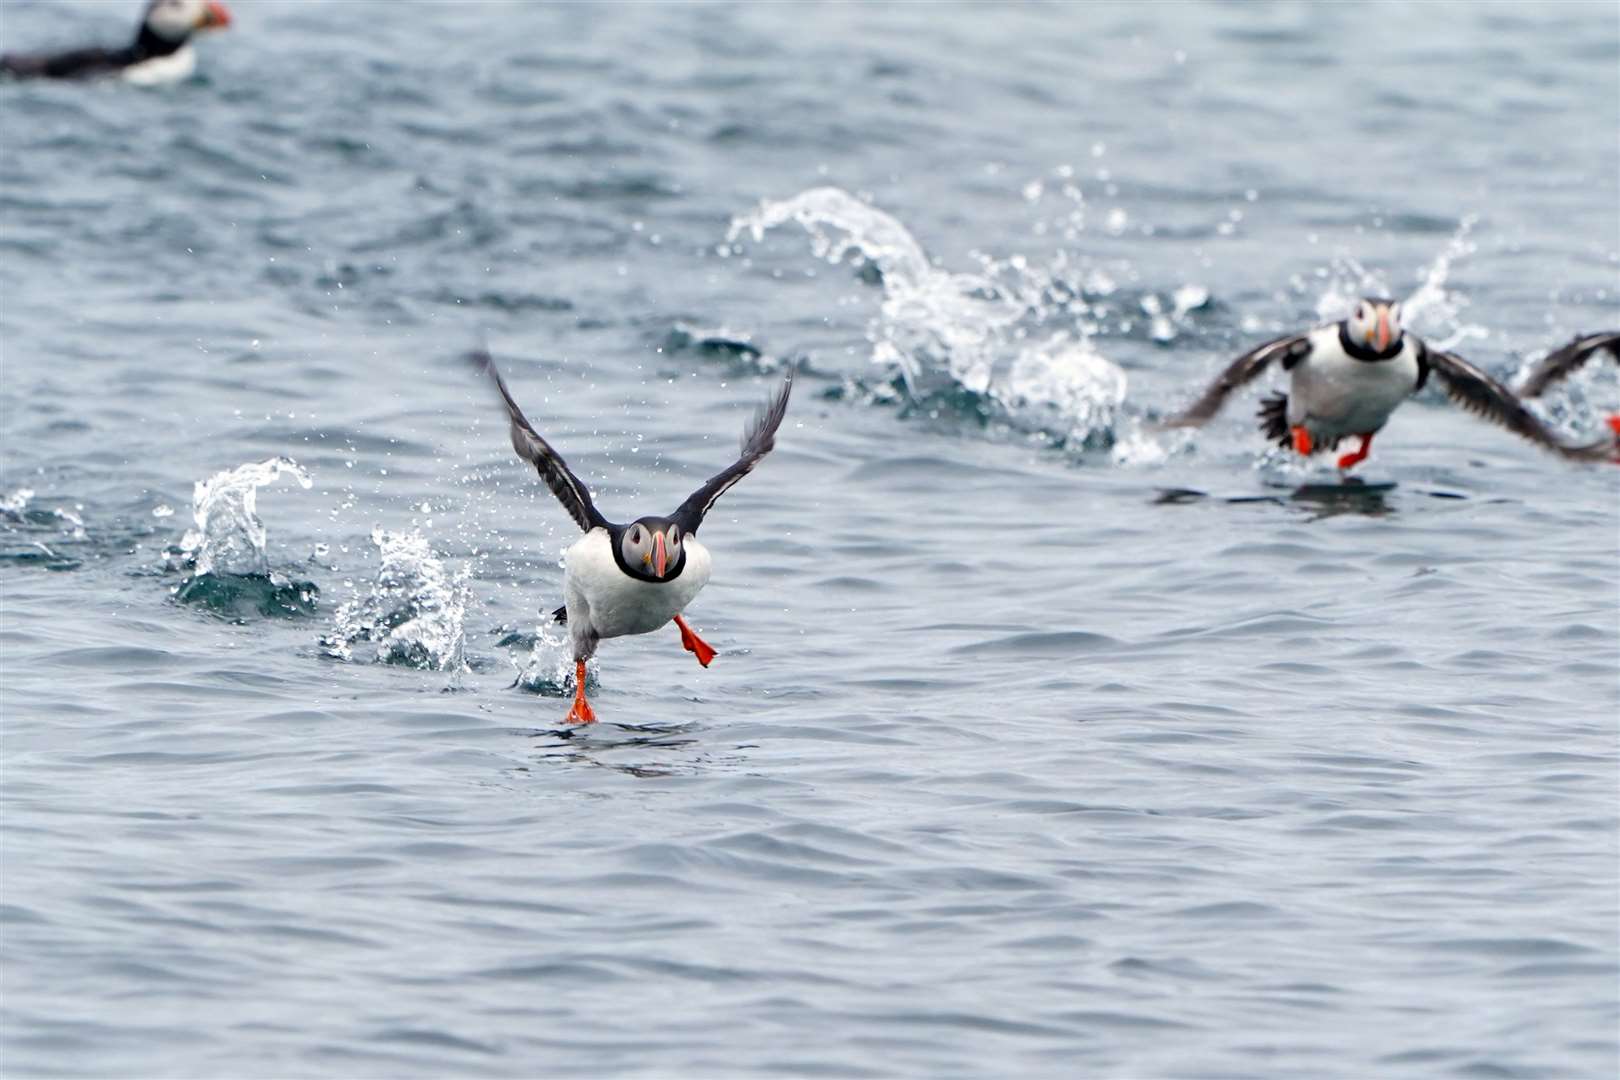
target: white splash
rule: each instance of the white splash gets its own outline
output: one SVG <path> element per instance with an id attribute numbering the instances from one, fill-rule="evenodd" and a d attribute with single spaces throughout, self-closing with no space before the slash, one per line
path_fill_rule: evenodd
<path id="1" fill-rule="evenodd" d="M 1110 452 L 1111 461 L 1116 466 L 1124 468 L 1154 468 L 1166 464 L 1173 456 L 1186 450 L 1192 439 L 1192 433 L 1184 429 L 1166 432 L 1148 429 L 1139 419 L 1129 418 L 1123 423 Z"/>
<path id="2" fill-rule="evenodd" d="M 1095 350 L 1088 338 L 1072 338 L 1060 333 L 1046 341 L 1020 350 L 1004 380 L 999 395 L 1007 404 L 1024 407 L 1046 407 L 1058 411 L 1072 427 L 1071 434 L 1083 439 L 1086 433 L 1107 428 L 1114 423 L 1127 389 L 1125 373 Z"/>
<path id="3" fill-rule="evenodd" d="M 83 518 L 74 510 L 63 508 L 56 508 L 52 511 L 57 520 L 64 523 L 63 528 L 72 539 L 81 540 L 88 538 Z"/>
<path id="4" fill-rule="evenodd" d="M 1574 442 L 1581 443 L 1600 438 L 1607 439 L 1613 434 L 1607 419 L 1620 413 L 1620 367 L 1600 355 L 1557 383 L 1530 406 L 1544 418 L 1565 430 Z M 1509 384 L 1518 387 L 1552 350 L 1565 344 L 1569 339 L 1561 337 L 1550 346 L 1532 350 L 1524 355 Z"/>
<path id="5" fill-rule="evenodd" d="M 380 567 L 366 592 L 344 603 L 335 615 L 333 632 L 320 639 L 328 655 L 345 660 L 355 659 L 356 646 L 365 645 L 364 658 L 373 662 L 402 664 L 418 668 L 459 673 L 466 670 L 464 618 L 470 595 L 470 570 L 465 566 L 450 574 L 420 532 L 390 533 L 375 528 L 370 537 L 379 550 Z"/>
<path id="6" fill-rule="evenodd" d="M 1442 350 L 1457 348 L 1463 341 L 1488 337 L 1488 331 L 1481 326 L 1464 322 L 1462 317 L 1470 301 L 1460 293 L 1446 287 L 1454 263 L 1473 254 L 1478 247 L 1469 237 L 1478 218 L 1472 214 L 1464 217 L 1446 246 L 1419 274 L 1419 284 L 1402 303 L 1405 326 L 1413 328 L 1430 344 Z"/>
<path id="7" fill-rule="evenodd" d="M 846 260 L 877 271 L 884 294 L 879 315 L 868 327 L 873 361 L 897 373 L 914 400 L 958 389 L 985 396 L 1013 411 L 1031 407 L 1062 410 L 1067 436 L 1080 438 L 1108 429 L 1125 394 L 1126 375 L 1090 345 L 1079 289 L 1031 266 L 1019 255 L 1005 260 L 981 259 L 981 273 L 953 273 L 936 266 L 900 221 L 838 188 L 822 186 L 781 201 L 767 201 L 731 223 L 726 242 L 734 244 L 746 232 L 758 243 L 769 229 L 794 221 L 810 234 L 813 254 L 835 264 Z"/>
<path id="8" fill-rule="evenodd" d="M 31 488 L 19 487 L 9 495 L 0 496 L 0 525 L 7 534 L 27 533 L 36 534 L 42 530 L 55 528 L 59 532 L 53 539 L 58 542 L 83 541 L 88 538 L 84 520 L 80 513 L 83 509 L 82 504 L 76 504 L 71 508 L 60 506 L 47 509 L 32 507 L 36 492 Z M 26 543 L 51 559 L 63 558 L 58 552 L 37 539 L 28 539 Z"/>
<path id="9" fill-rule="evenodd" d="M 1358 300 L 1366 296 L 1383 296 L 1392 294 L 1386 279 L 1380 274 L 1368 268 L 1352 255 L 1341 251 L 1334 256 L 1328 266 L 1316 269 L 1314 277 L 1323 284 L 1316 285 L 1301 277 L 1295 277 L 1292 282 L 1297 291 L 1304 292 L 1313 288 L 1319 289 L 1315 303 L 1315 311 L 1318 321 L 1324 324 L 1341 320 L 1350 314 Z"/>
<path id="10" fill-rule="evenodd" d="M 1170 294 L 1168 310 L 1163 297 L 1153 293 L 1144 294 L 1139 301 L 1139 308 L 1149 319 L 1149 337 L 1158 344 L 1166 345 L 1177 339 L 1185 328 L 1189 314 L 1206 306 L 1211 298 L 1207 288 L 1193 284 L 1183 284 Z"/>
<path id="11" fill-rule="evenodd" d="M 570 637 L 563 627 L 548 618 L 536 627 L 534 643 L 526 660 L 520 663 L 515 657 L 511 658 L 519 684 L 530 691 L 555 693 L 572 686 L 574 667 Z"/>
<path id="12" fill-rule="evenodd" d="M 813 254 L 836 265 L 850 255 L 870 263 L 886 275 L 895 272 L 911 282 L 921 281 L 937 272 L 919 244 L 897 220 L 837 187 L 813 188 L 783 201 L 763 200 L 753 213 L 732 219 L 726 242 L 735 243 L 746 228 L 756 243 L 761 242 L 766 231 L 792 221 L 801 225 L 811 236 Z"/>
<path id="13" fill-rule="evenodd" d="M 286 472 L 306 490 L 313 485 L 306 471 L 289 458 L 279 457 L 222 471 L 195 484 L 192 509 L 195 528 L 187 532 L 181 542 L 182 552 L 198 577 L 205 575 L 269 576 L 266 528 L 256 513 L 256 495 L 258 488 L 273 482 Z"/>
<path id="14" fill-rule="evenodd" d="M 24 513 L 35 494 L 34 489 L 18 488 L 11 494 L 0 498 L 0 512 L 19 517 Z"/>

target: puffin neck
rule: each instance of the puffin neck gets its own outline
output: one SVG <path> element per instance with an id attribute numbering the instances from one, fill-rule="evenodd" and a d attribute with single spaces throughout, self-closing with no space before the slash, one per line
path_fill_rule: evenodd
<path id="1" fill-rule="evenodd" d="M 628 576 L 634 579 L 655 584 L 670 582 L 679 577 L 684 568 L 686 560 L 686 550 L 683 545 L 678 561 L 665 576 L 661 578 L 631 567 L 623 556 L 621 541 L 628 527 L 613 527 L 608 531 L 613 557 L 619 568 Z"/>
<path id="2" fill-rule="evenodd" d="M 133 62 L 174 54 L 187 43 L 189 36 L 178 39 L 168 39 L 154 32 L 147 24 L 143 23 L 135 40 L 129 49 Z"/>
<path id="3" fill-rule="evenodd" d="M 1338 325 L 1338 339 L 1345 353 L 1358 361 L 1369 362 L 1377 362 L 1391 359 L 1401 352 L 1404 345 L 1404 333 L 1394 338 L 1386 349 L 1380 352 L 1355 343 L 1351 339 L 1348 333 L 1348 323 L 1341 321 Z"/>

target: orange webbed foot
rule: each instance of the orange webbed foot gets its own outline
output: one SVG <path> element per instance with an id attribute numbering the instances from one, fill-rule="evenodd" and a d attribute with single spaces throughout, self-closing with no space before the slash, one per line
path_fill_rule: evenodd
<path id="1" fill-rule="evenodd" d="M 1294 425 L 1290 430 L 1293 446 L 1296 452 L 1303 456 L 1310 456 L 1314 451 L 1314 442 L 1307 428 L 1302 425 Z"/>
<path id="2" fill-rule="evenodd" d="M 700 665 L 706 668 L 717 654 L 715 650 L 705 642 L 694 632 L 680 615 L 676 615 L 673 620 L 680 631 L 683 648 L 695 654 Z"/>
<path id="3" fill-rule="evenodd" d="M 1372 435 L 1360 435 L 1360 446 L 1355 451 L 1339 456 L 1336 466 L 1341 470 L 1347 470 L 1363 461 L 1369 456 L 1372 439 Z"/>
<path id="4" fill-rule="evenodd" d="M 586 670 L 585 661 L 576 661 L 576 695 L 572 706 L 565 719 L 566 723 L 583 725 L 596 722 L 596 716 L 585 696 Z"/>

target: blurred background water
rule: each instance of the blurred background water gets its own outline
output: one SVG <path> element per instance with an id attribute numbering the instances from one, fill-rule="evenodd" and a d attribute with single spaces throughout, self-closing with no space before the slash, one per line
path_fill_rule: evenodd
<path id="1" fill-rule="evenodd" d="M 1266 450 L 1244 399 L 1202 433 L 1152 430 L 1245 345 L 1336 315 L 1364 290 L 1409 297 L 1415 329 L 1506 378 L 1575 331 L 1614 326 L 1620 279 L 1620 24 L 1612 5 L 535 5 L 235 0 L 233 29 L 201 43 L 199 75 L 173 88 L 31 83 L 0 86 L 0 586 L 4 592 L 3 1070 L 10 1075 L 1613 1076 L 1617 1062 L 1617 625 L 1620 518 L 1614 470 L 1571 467 L 1424 394 L 1396 414 L 1355 486 Z M 715 579 L 688 614 L 721 656 L 702 671 L 669 632 L 604 645 L 594 729 L 564 730 L 566 645 L 548 624 L 573 524 L 511 453 L 488 393 L 455 357 L 486 337 L 520 400 L 615 515 L 667 511 L 721 464 L 784 363 L 804 370 L 777 452 L 708 518 Z M 122 41 L 139 5 L 6 0 L 0 48 Z M 1615 367 L 1594 364 L 1546 406 L 1572 438 L 1620 403 Z"/>

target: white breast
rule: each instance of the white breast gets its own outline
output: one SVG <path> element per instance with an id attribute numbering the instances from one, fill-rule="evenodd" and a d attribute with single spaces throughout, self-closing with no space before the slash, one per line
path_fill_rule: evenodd
<path id="1" fill-rule="evenodd" d="M 190 77 L 195 70 L 196 62 L 193 47 L 189 43 L 167 55 L 148 59 L 128 66 L 122 71 L 122 78 L 137 85 L 151 86 L 175 82 Z"/>
<path id="2" fill-rule="evenodd" d="M 668 581 L 652 582 L 629 577 L 613 558 L 611 536 L 605 528 L 592 529 L 566 552 L 565 591 L 570 629 L 575 639 L 588 630 L 602 638 L 651 632 L 665 626 L 694 599 L 710 578 L 711 558 L 705 547 L 691 534 L 684 538 L 685 565 L 680 575 Z"/>
<path id="3" fill-rule="evenodd" d="M 1347 354 L 1341 345 L 1336 324 L 1311 332 L 1311 353 L 1293 369 L 1290 386 L 1288 416 L 1289 424 L 1304 424 L 1319 442 L 1329 442 L 1349 435 L 1368 434 L 1381 429 L 1395 409 L 1413 392 L 1418 378 L 1417 339 L 1407 334 L 1400 352 L 1387 361 L 1363 362 Z"/>

